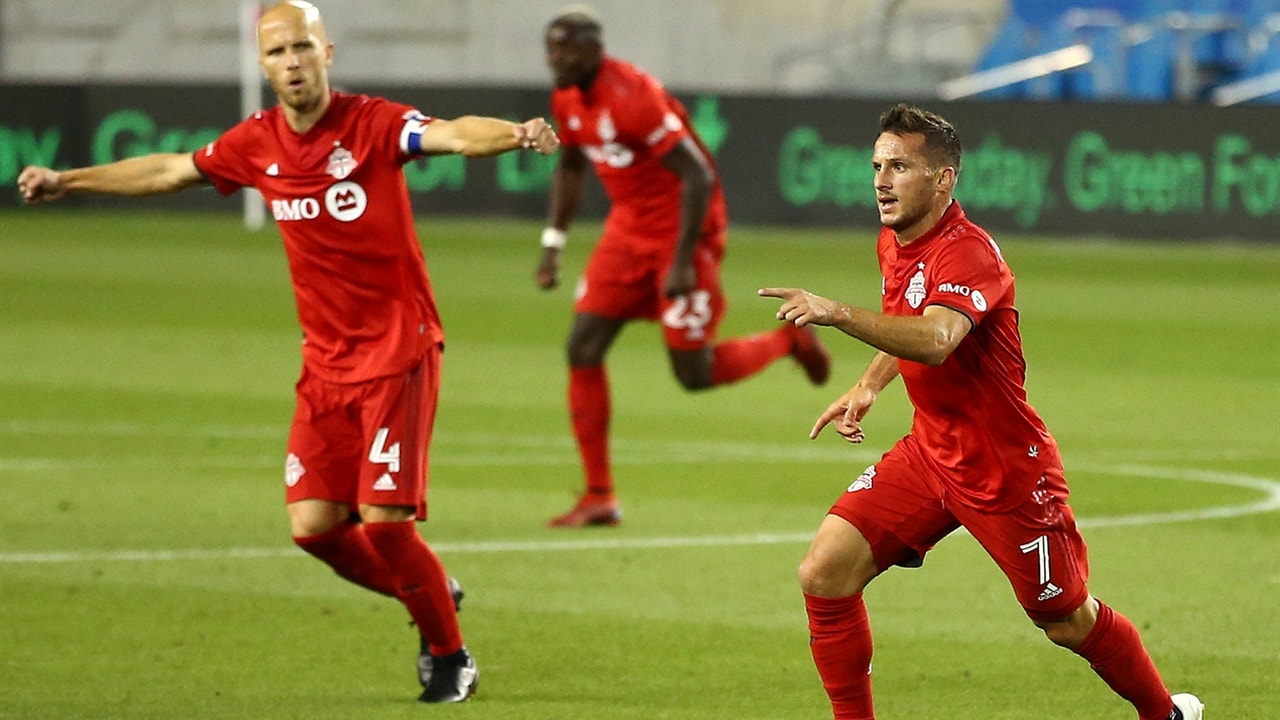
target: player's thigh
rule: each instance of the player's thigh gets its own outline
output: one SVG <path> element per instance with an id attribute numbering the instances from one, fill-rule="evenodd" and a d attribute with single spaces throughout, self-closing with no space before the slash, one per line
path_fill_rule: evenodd
<path id="1" fill-rule="evenodd" d="M 344 504 L 353 508 L 357 500 L 357 483 L 365 449 L 364 435 L 359 422 L 348 410 L 357 400 L 354 386 L 325 382 L 305 367 L 296 387 L 295 409 L 288 440 L 285 470 L 286 500 L 291 506 L 304 500 L 313 500 Z"/>
<path id="2" fill-rule="evenodd" d="M 605 237 L 589 259 L 578 282 L 575 294 L 574 310 L 575 314 L 590 314 L 622 320 L 641 319 L 654 319 L 659 315 L 659 293 L 655 289 L 661 283 L 662 264 L 653 256 L 631 252 L 624 242 Z"/>
<path id="3" fill-rule="evenodd" d="M 660 316 L 666 345 L 674 352 L 695 351 L 711 345 L 727 311 L 727 303 L 720 279 L 721 251 L 717 246 L 701 242 L 695 251 L 694 263 L 697 279 L 695 289 L 687 294 L 671 298 L 661 297 L 661 286 L 657 289 L 661 300 Z M 664 276 L 658 282 L 665 282 Z"/>
<path id="4" fill-rule="evenodd" d="M 1051 468 L 1041 481 L 1039 490 L 1012 512 L 993 514 L 980 513 L 968 508 L 955 508 L 956 514 L 964 525 L 992 557 L 1008 579 L 1019 602 L 1029 617 L 1038 622 L 1053 622 L 1062 620 L 1082 605 L 1088 597 L 1088 567 L 1087 548 L 1080 533 L 1072 510 L 1066 502 L 1065 484 L 1060 468 Z"/>
<path id="5" fill-rule="evenodd" d="M 829 513 L 842 518 L 858 529 L 870 547 L 878 570 L 882 571 L 894 565 L 918 568 L 926 555 L 942 538 L 959 527 L 959 522 L 943 504 L 938 485 L 930 479 L 927 472 L 908 450 L 909 441 L 904 439 L 851 482 L 847 489 L 830 508 Z"/>
<path id="6" fill-rule="evenodd" d="M 359 506 L 397 506 L 414 508 L 418 517 L 424 518 L 428 469 L 428 449 L 436 415 L 441 367 L 441 348 L 433 346 L 420 365 L 410 372 L 369 382 L 360 406 L 367 450 L 360 467 L 357 496 Z"/>

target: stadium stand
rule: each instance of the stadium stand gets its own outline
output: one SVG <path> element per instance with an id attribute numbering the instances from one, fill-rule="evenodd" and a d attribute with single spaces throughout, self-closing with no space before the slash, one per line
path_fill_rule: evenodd
<path id="1" fill-rule="evenodd" d="M 641 5 L 625 0 L 596 0 L 592 3 L 620 29 L 610 46 L 661 76 L 675 89 L 873 96 L 1155 102 L 1280 103 L 1280 0 L 834 0 L 822 3 L 655 0 Z M 0 81 L 144 81 L 219 82 L 237 79 L 237 3 L 200 0 L 7 0 L 0 4 Z M 329 29 L 341 40 L 345 81 L 543 85 L 546 80 L 536 29 L 567 0 L 363 0 L 359 3 L 328 2 Z"/>
<path id="2" fill-rule="evenodd" d="M 1216 87 L 1211 94 L 1212 101 L 1219 105 L 1229 105 L 1241 102 L 1280 103 L 1280 0 L 1252 0 L 1243 4 L 1247 6 L 1242 14 L 1243 25 L 1246 29 L 1244 60 L 1236 81 Z"/>
<path id="3" fill-rule="evenodd" d="M 1038 77 L 1011 80 L 1007 85 L 990 88 L 974 83 L 975 95 L 990 99 L 1082 100 L 1132 100 L 1154 102 L 1219 102 L 1217 88 L 1236 86 L 1259 77 L 1275 77 L 1274 89 L 1264 94 L 1240 93 L 1240 101 L 1280 101 L 1280 75 L 1270 75 L 1280 69 L 1280 0 L 1011 0 L 1005 21 L 976 63 L 973 74 L 988 73 L 1077 45 L 1087 49 L 1088 62 L 1068 67 L 1046 66 Z"/>
<path id="4" fill-rule="evenodd" d="M 647 0 L 588 0 L 610 24 L 610 48 L 656 74 L 676 90 L 870 96 L 888 92 L 915 97 L 930 97 L 940 80 L 968 72 L 1005 12 L 1006 0 L 829 0 L 797 3 L 792 0 Z M 233 82 L 237 80 L 238 0 L 3 0 L 0 4 L 0 82 Z M 348 83 L 518 85 L 545 86 L 547 79 L 540 39 L 542 25 L 571 0 L 317 0 L 341 52 L 341 81 Z"/>

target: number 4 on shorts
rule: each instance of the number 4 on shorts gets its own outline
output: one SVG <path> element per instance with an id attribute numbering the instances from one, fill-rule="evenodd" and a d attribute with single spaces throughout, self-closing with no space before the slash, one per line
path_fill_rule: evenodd
<path id="1" fill-rule="evenodd" d="M 387 463 L 389 472 L 398 472 L 400 468 L 400 443 L 397 442 L 386 448 L 386 443 L 389 433 L 389 428 L 380 428 L 377 432 L 368 456 L 369 461 L 373 463 Z"/>

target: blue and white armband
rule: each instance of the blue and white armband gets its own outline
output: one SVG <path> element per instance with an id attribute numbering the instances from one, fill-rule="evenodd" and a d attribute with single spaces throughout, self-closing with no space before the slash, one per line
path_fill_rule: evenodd
<path id="1" fill-rule="evenodd" d="M 407 117 L 400 136 L 400 151 L 407 155 L 417 156 L 425 154 L 422 145 L 422 136 L 434 118 L 428 117 L 417 113 Z"/>

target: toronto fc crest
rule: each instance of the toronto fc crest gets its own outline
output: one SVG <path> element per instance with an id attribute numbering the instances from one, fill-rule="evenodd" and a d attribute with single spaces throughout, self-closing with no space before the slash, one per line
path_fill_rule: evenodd
<path id="1" fill-rule="evenodd" d="M 876 475 L 876 466 L 873 465 L 866 468 L 860 476 L 852 483 L 848 487 L 846 491 L 850 493 L 865 490 L 870 490 L 873 486 L 873 482 Z"/>
<path id="2" fill-rule="evenodd" d="M 926 295 L 925 282 L 925 276 L 921 270 L 911 277 L 909 284 L 905 292 L 905 297 L 909 305 L 914 309 L 919 308 Z"/>
<path id="3" fill-rule="evenodd" d="M 328 159 L 328 163 L 325 172 L 338 180 L 342 180 L 349 176 L 355 169 L 358 163 L 351 152 L 335 142 L 335 147 Z"/>
<path id="4" fill-rule="evenodd" d="M 597 128 L 597 132 L 601 140 L 605 143 L 611 143 L 616 139 L 617 135 L 616 127 L 609 112 L 605 109 L 598 118 Z"/>

